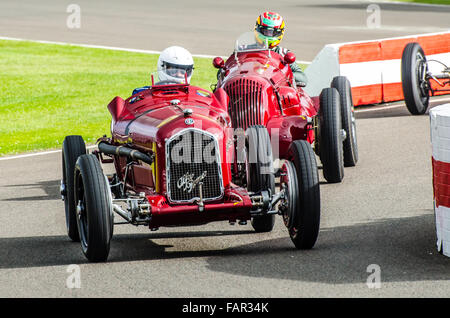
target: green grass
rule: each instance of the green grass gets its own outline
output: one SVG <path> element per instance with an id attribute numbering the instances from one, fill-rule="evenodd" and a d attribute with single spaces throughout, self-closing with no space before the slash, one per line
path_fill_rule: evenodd
<path id="1" fill-rule="evenodd" d="M 23 41 L 11 41 L 1 40 L 0 45 L 0 82 L 0 155 L 11 154 L 60 147 L 65 136 L 71 134 L 81 134 L 87 142 L 91 143 L 104 134 L 109 134 L 110 116 L 106 106 L 117 95 L 125 98 L 129 97 L 134 88 L 151 84 L 150 73 L 156 70 L 157 55 L 87 48 L 65 45 L 42 44 Z M 208 89 L 215 79 L 216 70 L 212 67 L 211 60 L 196 58 L 194 75 L 192 79 L 192 84 Z"/>
<path id="2" fill-rule="evenodd" d="M 397 1 L 407 2 L 418 3 L 433 4 L 437 4 L 450 5 L 450 0 L 394 0 Z"/>
<path id="3" fill-rule="evenodd" d="M 158 55 L 79 47 L 80 46 L 46 44 L 24 41 L 16 41 L 0 40 L 0 156 L 61 147 L 64 137 L 71 134 L 82 135 L 87 143 L 93 143 L 104 134 L 109 135 L 110 115 L 106 106 L 117 95 L 125 99 L 130 96 L 134 88 L 151 84 L 150 73 L 155 71 Z M 195 58 L 195 69 L 191 84 L 210 90 L 210 85 L 216 82 L 216 69 L 212 67 L 211 59 L 203 58 Z"/>

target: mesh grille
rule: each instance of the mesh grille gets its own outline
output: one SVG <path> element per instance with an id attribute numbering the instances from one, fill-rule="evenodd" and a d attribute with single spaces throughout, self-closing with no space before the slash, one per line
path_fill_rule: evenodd
<path id="1" fill-rule="evenodd" d="M 203 200 L 211 200 L 221 197 L 222 193 L 222 187 L 221 172 L 219 167 L 218 156 L 215 139 L 211 136 L 200 131 L 188 130 L 169 141 L 166 149 L 167 153 L 167 167 L 168 193 L 169 199 L 173 202 L 182 202 L 193 201 L 200 197 L 199 188 L 199 182 L 202 182 L 202 192 Z"/>
<path id="2" fill-rule="evenodd" d="M 224 88 L 229 97 L 229 101 L 228 110 L 232 120 L 233 127 L 238 128 L 243 128 L 245 131 L 249 126 L 263 124 L 263 114 L 264 110 L 261 103 L 262 85 L 255 81 L 244 78 L 241 78 L 227 83 Z"/>

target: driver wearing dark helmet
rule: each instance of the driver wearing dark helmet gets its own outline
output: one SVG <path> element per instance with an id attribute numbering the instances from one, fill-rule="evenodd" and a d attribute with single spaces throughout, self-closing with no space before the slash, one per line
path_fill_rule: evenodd
<path id="1" fill-rule="evenodd" d="M 193 73 L 194 61 L 190 52 L 183 48 L 178 46 L 172 46 L 163 50 L 158 58 L 157 67 L 158 76 L 159 82 L 155 83 L 158 85 L 184 83 L 186 75 L 187 81 L 189 84 Z M 137 88 L 133 91 L 133 95 L 144 90 L 149 88 L 151 86 L 145 86 L 143 87 Z"/>

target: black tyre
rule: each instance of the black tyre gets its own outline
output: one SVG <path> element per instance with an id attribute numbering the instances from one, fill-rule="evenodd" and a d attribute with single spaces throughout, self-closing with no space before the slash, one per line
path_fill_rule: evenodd
<path id="1" fill-rule="evenodd" d="M 336 183 L 341 182 L 344 176 L 343 149 L 343 145 L 341 131 L 342 126 L 341 117 L 341 109 L 339 92 L 334 88 L 324 88 L 321 93 L 320 98 L 319 120 L 320 137 L 320 156 L 323 166 L 323 174 L 328 183 Z"/>
<path id="2" fill-rule="evenodd" d="M 89 261 L 96 262 L 106 261 L 109 253 L 112 227 L 111 206 L 109 188 L 99 162 L 95 155 L 83 155 L 78 158 L 75 168 L 75 201 L 77 205 L 77 220 L 81 243 L 82 251 Z"/>
<path id="3" fill-rule="evenodd" d="M 266 127 L 259 125 L 249 127 L 246 131 L 247 165 L 247 189 L 251 192 L 259 192 L 265 190 L 270 190 L 273 195 L 275 187 L 273 168 L 273 159 L 270 138 Z M 268 232 L 273 229 L 275 221 L 275 214 L 253 217 L 251 223 L 256 232 Z"/>
<path id="4" fill-rule="evenodd" d="M 282 173 L 280 179 L 280 186 L 286 190 L 285 200 L 281 202 L 280 208 L 282 211 L 284 223 L 288 229 L 292 241 L 298 249 L 311 249 L 314 245 L 318 236 L 320 225 L 320 193 L 318 171 L 315 156 L 310 144 L 306 141 L 302 140 L 297 140 L 292 143 L 288 151 L 288 158 L 282 168 Z"/>
<path id="5" fill-rule="evenodd" d="M 402 87 L 406 105 L 410 113 L 414 115 L 420 115 L 425 113 L 429 105 L 430 91 L 430 85 L 427 77 L 428 68 L 426 58 L 423 50 L 418 43 L 408 43 L 403 51 L 401 64 L 402 80 Z"/>
<path id="6" fill-rule="evenodd" d="M 344 167 L 350 167 L 355 166 L 358 160 L 358 150 L 356 128 L 356 122 L 354 114 L 354 106 L 353 104 L 351 86 L 349 80 L 344 76 L 338 76 L 333 78 L 331 85 L 331 87 L 336 88 L 339 93 L 340 99 L 342 128 L 346 133 L 346 137 L 343 143 L 343 149 Z"/>
<path id="7" fill-rule="evenodd" d="M 65 210 L 66 226 L 68 235 L 71 240 L 76 242 L 80 242 L 76 218 L 76 206 L 74 196 L 74 171 L 76 162 L 79 156 L 86 154 L 86 148 L 85 143 L 82 137 L 77 135 L 73 135 L 69 136 L 66 136 L 63 142 L 62 157 L 62 175 L 63 173 L 61 188 L 61 194 L 64 200 Z"/>

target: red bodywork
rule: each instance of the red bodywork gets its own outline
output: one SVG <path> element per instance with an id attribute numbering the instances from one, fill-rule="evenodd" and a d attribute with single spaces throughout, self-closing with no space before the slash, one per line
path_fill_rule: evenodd
<path id="1" fill-rule="evenodd" d="M 317 115 L 319 107 L 318 97 L 310 98 L 301 87 L 296 87 L 292 72 L 289 66 L 280 55 L 272 51 L 264 50 L 260 51 L 238 52 L 228 58 L 222 69 L 217 88 L 223 88 L 227 93 L 229 97 L 228 111 L 231 117 L 233 127 L 246 129 L 250 126 L 259 124 L 267 127 L 272 139 L 279 134 L 279 158 L 285 158 L 288 148 L 292 141 L 302 139 L 313 144 L 314 138 L 313 118 Z"/>
<path id="2" fill-rule="evenodd" d="M 203 224 L 211 221 L 228 220 L 232 221 L 241 220 L 249 220 L 252 203 L 246 190 L 231 183 L 230 163 L 233 159 L 233 134 L 230 124 L 230 119 L 227 112 L 228 97 L 223 89 L 218 89 L 213 93 L 197 87 L 182 84 L 155 86 L 136 94 L 125 100 L 119 97 L 115 97 L 108 106 L 112 119 L 111 129 L 112 137 L 110 143 L 117 146 L 124 145 L 146 153 L 152 153 L 156 156 L 154 163 L 150 165 L 141 162 L 132 165 L 126 177 L 128 190 L 137 193 L 144 192 L 147 199 L 151 206 L 151 219 L 149 227 L 154 228 L 161 226 L 197 224 Z M 223 193 L 219 199 L 205 202 L 204 210 L 200 212 L 197 203 L 186 203 L 182 204 L 169 202 L 167 193 L 166 158 L 166 141 L 176 133 L 190 128 L 195 128 L 213 134 L 217 140 L 220 152 Z M 124 180 L 127 162 L 125 157 L 114 156 L 114 163 L 117 175 L 120 180 Z M 192 109 L 192 114 L 188 115 L 184 113 L 184 109 Z"/>

